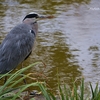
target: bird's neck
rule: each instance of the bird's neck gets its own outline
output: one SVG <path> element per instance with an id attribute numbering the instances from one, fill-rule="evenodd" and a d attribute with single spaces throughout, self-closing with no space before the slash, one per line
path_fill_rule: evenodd
<path id="1" fill-rule="evenodd" d="M 23 23 L 28 24 L 30 25 L 35 33 L 36 35 L 38 31 L 38 27 L 37 20 L 32 18 L 28 18 L 24 20 Z"/>

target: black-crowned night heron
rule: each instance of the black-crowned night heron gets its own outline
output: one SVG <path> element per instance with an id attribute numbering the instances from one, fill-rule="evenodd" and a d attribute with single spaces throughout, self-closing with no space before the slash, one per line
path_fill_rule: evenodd
<path id="1" fill-rule="evenodd" d="M 37 21 L 40 17 L 40 19 L 42 18 L 46 18 L 46 16 L 41 16 L 36 13 L 32 13 L 34 12 L 30 13 L 27 15 L 26 15 L 21 24 L 18 25 L 13 28 L 7 35 L 3 41 L 0 46 L 0 74 L 4 74 L 14 69 L 22 62 L 31 54 L 34 43 L 38 28 Z"/>

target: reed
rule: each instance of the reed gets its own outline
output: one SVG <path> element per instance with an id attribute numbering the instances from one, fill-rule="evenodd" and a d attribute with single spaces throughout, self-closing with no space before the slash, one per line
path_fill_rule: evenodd
<path id="1" fill-rule="evenodd" d="M 36 65 L 41 63 L 42 62 L 37 62 L 19 70 L 12 74 L 10 74 L 10 72 L 3 75 L 0 75 L 0 79 L 5 78 L 3 77 L 7 76 L 9 77 L 5 84 L 2 86 L 0 86 L 0 100 L 17 100 L 19 98 L 20 100 L 24 100 L 21 96 L 21 95 L 27 88 L 32 87 L 39 87 L 40 91 L 41 91 L 43 96 L 44 96 L 45 100 L 100 100 L 100 91 L 98 85 L 98 83 L 97 83 L 95 88 L 94 89 L 91 83 L 89 83 L 90 89 L 90 94 L 86 96 L 85 95 L 85 85 L 84 78 L 81 79 L 81 83 L 80 86 L 77 87 L 76 82 L 73 82 L 73 86 L 72 88 L 66 87 L 66 84 L 63 84 L 63 87 L 60 83 L 60 81 L 58 81 L 58 95 L 55 96 L 54 94 L 49 91 L 48 93 L 48 88 L 45 82 L 41 82 L 37 81 L 33 83 L 27 84 L 23 84 L 20 86 L 16 85 L 18 84 L 24 80 L 26 78 L 30 78 L 30 73 L 26 75 L 23 74 L 23 77 L 20 77 L 20 79 L 16 81 L 16 77 L 17 78 L 24 72 L 30 68 L 31 68 Z M 20 90 L 19 91 L 15 93 L 14 91 L 16 90 Z M 30 98 L 32 99 L 28 99 L 31 100 L 35 100 L 34 98 Z"/>

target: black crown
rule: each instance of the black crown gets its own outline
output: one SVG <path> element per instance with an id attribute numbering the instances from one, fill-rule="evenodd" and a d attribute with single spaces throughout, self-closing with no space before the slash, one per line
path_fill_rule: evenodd
<path id="1" fill-rule="evenodd" d="M 24 19 L 23 18 L 23 22 L 26 18 L 38 18 L 38 14 L 30 14 L 26 15 Z"/>

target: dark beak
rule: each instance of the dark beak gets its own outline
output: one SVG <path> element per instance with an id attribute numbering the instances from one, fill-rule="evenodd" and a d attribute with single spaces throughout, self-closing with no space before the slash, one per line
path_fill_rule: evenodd
<path id="1" fill-rule="evenodd" d="M 53 16 L 47 16 L 39 15 L 38 17 L 40 20 L 45 19 L 50 19 L 55 17 Z"/>

